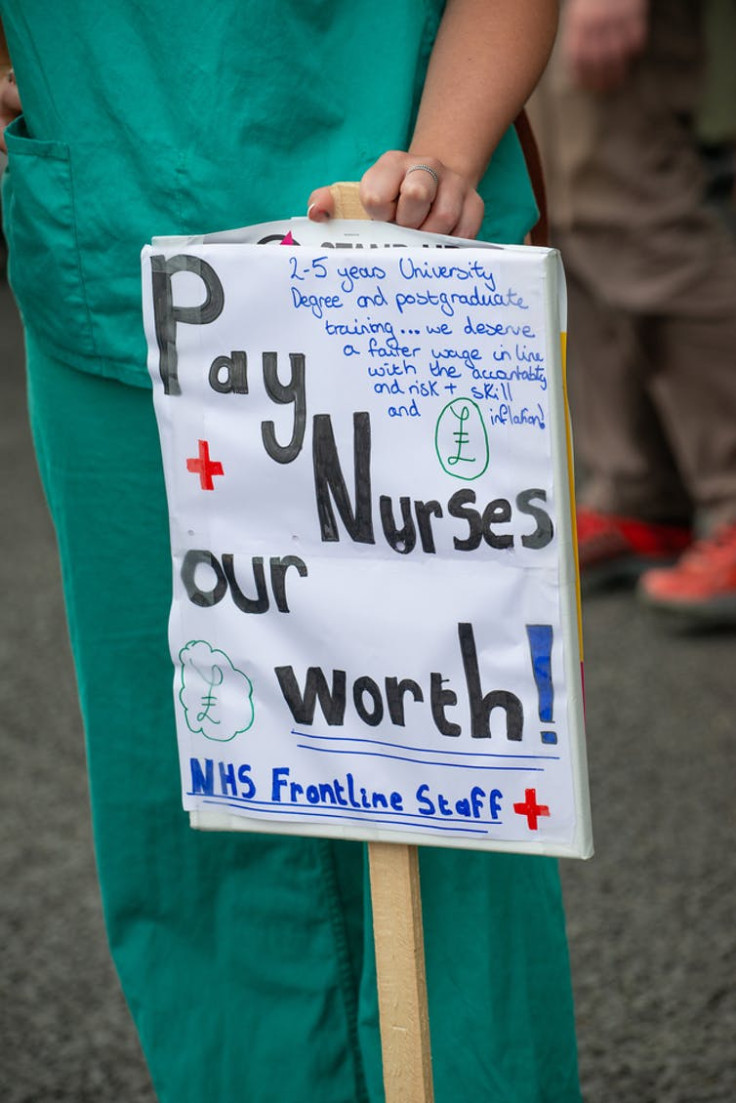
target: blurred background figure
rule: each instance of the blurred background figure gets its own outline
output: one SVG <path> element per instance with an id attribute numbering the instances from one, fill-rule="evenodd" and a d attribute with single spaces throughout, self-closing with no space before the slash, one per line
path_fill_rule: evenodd
<path id="1" fill-rule="evenodd" d="M 707 175 L 707 196 L 725 220 L 731 232 L 736 235 L 736 65 L 733 60 L 736 47 L 736 0 L 703 0 L 705 67 L 697 120 L 697 127 Z"/>
<path id="2" fill-rule="evenodd" d="M 710 4 L 696 0 L 566 0 L 554 56 L 531 107 L 545 165 L 553 242 L 562 252 L 569 288 L 570 382 L 576 452 L 583 468 L 577 513 L 583 587 L 638 579 L 639 596 L 652 606 L 701 623 L 736 622 L 736 241 L 710 196 L 714 174 L 708 171 L 702 147 L 728 152 L 732 114 L 736 105 L 722 102 L 734 73 L 732 37 L 727 49 L 728 67 L 706 69 L 707 43 L 724 38 L 719 28 L 734 29 L 733 0 Z"/>

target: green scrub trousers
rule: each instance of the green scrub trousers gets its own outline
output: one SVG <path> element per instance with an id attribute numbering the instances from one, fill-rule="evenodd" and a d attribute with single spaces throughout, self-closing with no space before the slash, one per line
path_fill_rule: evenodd
<path id="1" fill-rule="evenodd" d="M 383 1099 L 372 939 L 363 845 L 334 841 L 192 831 L 181 809 L 167 627 L 170 597 L 170 564 L 166 501 L 150 392 L 72 369 L 42 351 L 27 332 L 31 419 L 42 476 L 58 535 L 71 634 L 85 724 L 97 858 L 110 945 L 161 1103 L 378 1103 Z M 565 932 L 556 863 L 550 859 L 429 848 L 420 853 L 436 1103 L 578 1103 L 576 1058 Z"/>

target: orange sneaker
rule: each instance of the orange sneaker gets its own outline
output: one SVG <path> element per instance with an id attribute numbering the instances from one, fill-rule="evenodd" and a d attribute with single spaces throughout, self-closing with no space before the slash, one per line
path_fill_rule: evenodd
<path id="1" fill-rule="evenodd" d="M 582 585 L 586 590 L 609 587 L 624 583 L 633 584 L 642 573 L 653 567 L 674 563 L 692 541 L 691 529 L 685 526 L 647 522 L 632 518 L 602 513 L 581 507 L 577 511 L 578 555 Z"/>
<path id="2" fill-rule="evenodd" d="M 736 624 L 736 521 L 718 528 L 713 535 L 697 541 L 672 568 L 647 571 L 640 579 L 638 591 L 640 597 L 648 605 L 664 611 L 685 615 L 695 623 L 714 624 Z"/>

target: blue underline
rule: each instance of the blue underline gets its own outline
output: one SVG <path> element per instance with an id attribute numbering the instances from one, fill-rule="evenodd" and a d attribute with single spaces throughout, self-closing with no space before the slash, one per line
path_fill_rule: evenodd
<path id="1" fill-rule="evenodd" d="M 527 760 L 560 761 L 560 755 L 542 755 L 504 754 L 442 750 L 430 748 L 422 748 L 422 753 L 433 753 L 465 757 L 492 758 L 502 758 Z M 387 741 L 366 739 L 344 736 L 332 736 L 322 735 L 291 729 L 291 734 L 299 737 L 341 742 L 366 743 L 372 746 L 382 746 L 405 750 L 416 750 L 415 746 L 399 744 Z"/>
<path id="2" fill-rule="evenodd" d="M 312 811 L 305 809 L 297 809 L 282 804 L 272 807 L 262 807 L 261 812 L 277 812 L 283 807 L 289 807 L 291 815 L 295 815 L 346 820 L 365 820 L 365 817 L 320 811 Z M 446 821 L 429 822 L 429 817 L 425 819 L 419 819 L 408 826 L 414 828 L 421 828 L 487 835 L 489 832 L 483 828 L 463 827 L 454 826 Z M 210 804 L 223 805 L 239 809 L 243 806 L 236 803 L 230 798 L 207 798 L 202 801 L 203 804 Z M 370 823 L 397 825 L 395 820 L 383 818 L 373 818 Z M 499 827 L 503 821 L 494 821 Z"/>
<path id="3" fill-rule="evenodd" d="M 203 803 L 224 803 L 237 808 L 256 807 L 265 811 L 276 811 L 280 808 L 290 809 L 302 809 L 301 814 L 325 815 L 342 818 L 348 813 L 360 813 L 352 818 L 360 818 L 380 812 L 388 812 L 388 809 L 366 809 L 352 805 L 327 804 L 322 807 L 331 811 L 313 813 L 304 810 L 302 805 L 295 802 L 282 801 L 278 802 L 257 801 L 250 798 L 240 798 L 229 795 L 204 797 L 189 790 L 188 796 L 202 798 Z M 464 817 L 434 817 L 406 811 L 396 811 L 391 814 L 397 818 L 416 819 L 421 823 L 435 818 L 440 823 L 464 823 L 468 822 L 493 826 L 500 826 L 504 821 L 491 819 L 475 818 L 469 821 Z M 340 812 L 339 808 L 345 808 L 345 813 Z"/>
<path id="4" fill-rule="evenodd" d="M 330 748 L 324 748 L 301 744 L 297 744 L 298 749 L 305 749 L 317 753 L 324 753 L 334 755 L 346 755 L 358 757 L 376 757 L 407 762 L 425 766 L 454 768 L 472 770 L 530 772 L 544 772 L 544 767 L 479 765 L 450 762 L 435 762 L 398 755 L 393 755 L 380 752 L 354 751 L 349 749 L 341 750 Z"/>

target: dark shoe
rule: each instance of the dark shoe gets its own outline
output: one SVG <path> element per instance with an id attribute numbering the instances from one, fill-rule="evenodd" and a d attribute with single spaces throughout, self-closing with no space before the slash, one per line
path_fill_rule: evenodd
<path id="1" fill-rule="evenodd" d="M 683 622 L 704 626 L 736 625 L 736 522 L 721 527 L 711 536 L 698 541 L 671 568 L 647 571 L 640 579 L 638 593 L 643 602 L 656 609 L 676 615 Z"/>
<path id="2" fill-rule="evenodd" d="M 674 563 L 692 541 L 691 529 L 684 526 L 645 522 L 637 519 L 610 514 L 603 514 L 580 506 L 577 512 L 578 553 L 582 588 L 587 591 L 625 584 L 633 585 L 640 576 L 651 568 Z"/>

